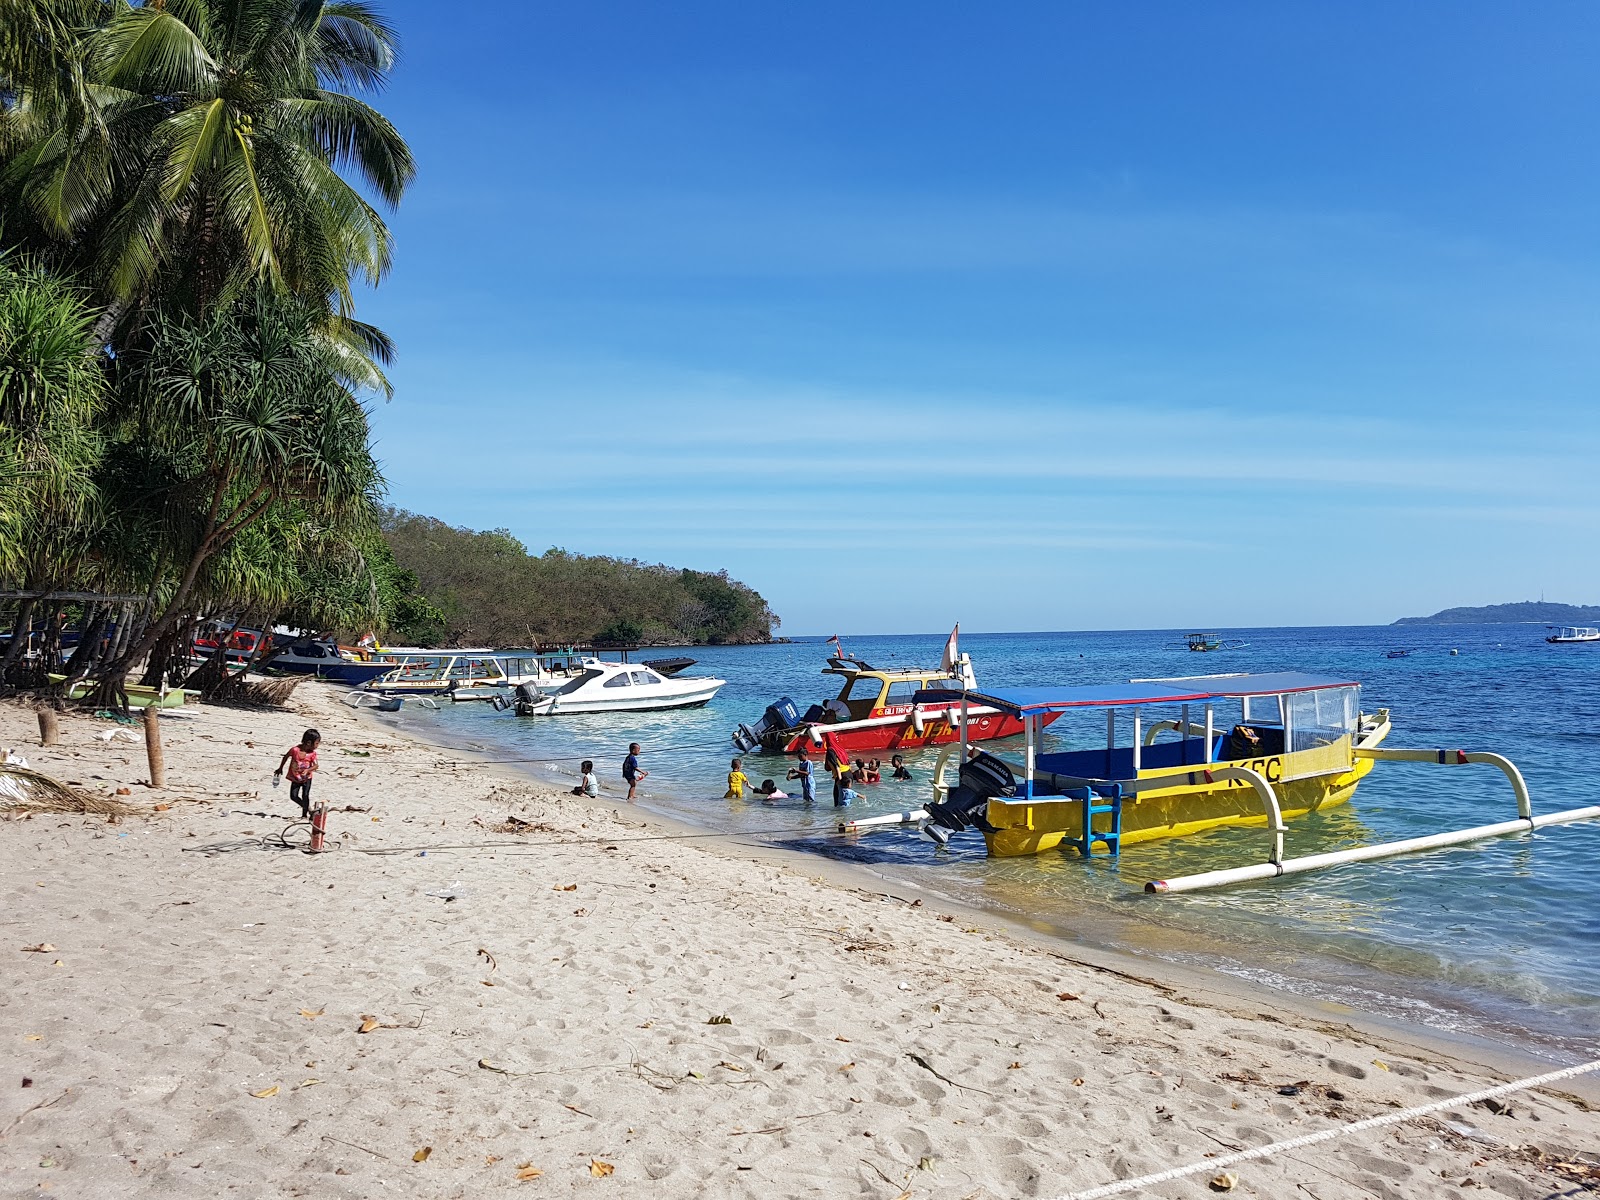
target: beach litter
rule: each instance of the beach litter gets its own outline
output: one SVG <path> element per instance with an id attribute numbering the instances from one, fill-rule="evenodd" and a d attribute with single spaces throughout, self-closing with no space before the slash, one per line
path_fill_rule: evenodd
<path id="1" fill-rule="evenodd" d="M 423 893 L 430 897 L 440 898 L 448 903 L 465 897 L 471 893 L 459 887 L 459 881 L 454 881 L 442 888 Z"/>
<path id="2" fill-rule="evenodd" d="M 94 797 L 48 775 L 11 762 L 0 763 L 0 810 L 12 812 L 95 815 L 109 817 L 134 815 L 141 810 L 112 797 Z"/>

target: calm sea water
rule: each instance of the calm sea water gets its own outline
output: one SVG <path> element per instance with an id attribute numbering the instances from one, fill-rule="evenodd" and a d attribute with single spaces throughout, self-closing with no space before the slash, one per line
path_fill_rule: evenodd
<path id="1" fill-rule="evenodd" d="M 1600 1045 L 1600 821 L 1194 895 L 1159 897 L 1141 893 L 1146 880 L 1265 859 L 1266 834 L 1260 829 L 1229 830 L 1129 847 L 1120 857 L 1083 861 L 1071 850 L 1024 859 L 988 859 L 975 833 L 940 852 L 912 828 L 837 837 L 825 784 L 822 804 L 722 800 L 732 729 L 784 693 L 804 706 L 837 692 L 837 680 L 819 674 L 829 647 L 815 639 L 785 645 L 698 649 L 692 673 L 719 675 L 729 683 L 705 709 L 659 714 L 521 719 L 480 704 L 445 705 L 437 715 L 408 705 L 401 719 L 426 737 L 524 759 L 545 774 L 572 775 L 580 758 L 595 758 L 604 786 L 617 787 L 628 741 L 643 743 L 648 805 L 701 825 L 780 841 L 1010 917 L 1057 936 L 1216 969 L 1277 989 L 1339 1002 L 1368 1013 L 1508 1043 L 1565 1061 Z M 1390 746 L 1455 747 L 1503 752 L 1521 766 L 1538 812 L 1600 803 L 1600 646 L 1548 646 L 1541 627 L 1499 625 L 1230 630 L 1246 646 L 1200 657 L 1181 648 L 1181 631 L 964 635 L 981 685 L 1075 684 L 1199 673 L 1296 669 L 1360 680 L 1364 710 L 1391 709 Z M 1286 852 L 1298 855 L 1510 819 L 1516 804 L 1505 778 L 1492 768 L 1379 763 L 1349 805 L 1291 823 Z M 845 649 L 876 665 L 935 665 L 944 635 L 845 637 Z M 916 782 L 871 786 L 851 816 L 921 805 L 937 750 L 911 756 Z M 1103 745 L 1104 716 L 1047 734 L 1044 749 Z M 747 755 L 746 773 L 783 782 L 783 759 Z M 1386 650 L 1404 647 L 1411 656 L 1389 660 Z M 1178 716 L 1147 708 L 1146 720 Z"/>

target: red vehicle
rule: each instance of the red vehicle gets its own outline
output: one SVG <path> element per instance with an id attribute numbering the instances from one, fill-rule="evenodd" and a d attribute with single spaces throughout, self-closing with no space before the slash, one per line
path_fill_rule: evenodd
<path id="1" fill-rule="evenodd" d="M 196 636 L 193 646 L 193 657 L 198 658 L 210 658 L 220 646 L 224 636 L 227 640 L 226 659 L 230 665 L 242 665 L 254 654 L 264 634 L 258 630 L 238 629 L 227 635 L 225 630 L 211 629 Z"/>
<path id="2" fill-rule="evenodd" d="M 825 733 L 839 750 L 850 756 L 867 753 L 891 753 L 959 741 L 960 703 L 913 703 L 916 692 L 936 688 L 951 689 L 976 688 L 969 657 L 961 654 L 950 667 L 937 669 L 904 668 L 881 671 L 855 658 L 833 657 L 822 673 L 843 677 L 844 683 L 838 695 L 802 714 L 787 696 L 779 699 L 756 726 L 741 725 L 732 737 L 736 748 L 749 753 L 759 747 L 771 753 L 791 753 L 803 747 L 821 751 Z M 984 741 L 1022 734 L 1024 728 L 1020 718 L 974 702 L 968 706 L 968 741 Z M 1061 714 L 1048 713 L 1040 726 L 1051 724 Z"/>

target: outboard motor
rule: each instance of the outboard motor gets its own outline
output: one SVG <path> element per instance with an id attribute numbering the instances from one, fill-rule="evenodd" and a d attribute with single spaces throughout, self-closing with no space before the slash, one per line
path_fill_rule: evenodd
<path id="1" fill-rule="evenodd" d="M 525 682 L 517 685 L 514 690 L 515 699 L 520 702 L 533 703 L 541 697 L 536 685 Z"/>
<path id="2" fill-rule="evenodd" d="M 783 696 L 767 708 L 761 720 L 753 726 L 745 724 L 739 725 L 732 736 L 733 745 L 742 753 L 753 752 L 762 746 L 767 735 L 794 728 L 800 724 L 798 707 L 790 697 Z"/>
<path id="3" fill-rule="evenodd" d="M 944 801 L 926 805 L 929 818 L 921 827 L 924 834 L 941 846 L 947 844 L 952 835 L 972 826 L 987 831 L 993 828 L 986 821 L 985 811 L 989 800 L 995 797 L 1010 797 L 1016 793 L 1016 780 L 1011 770 L 1003 760 L 986 752 L 979 752 L 960 767 L 958 786 L 948 793 Z"/>

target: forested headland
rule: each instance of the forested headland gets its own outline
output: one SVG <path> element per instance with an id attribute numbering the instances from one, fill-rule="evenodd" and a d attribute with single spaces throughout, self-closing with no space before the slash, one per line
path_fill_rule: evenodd
<path id="1" fill-rule="evenodd" d="M 393 637 L 423 644 L 514 646 L 591 641 L 631 644 L 766 643 L 779 621 L 760 594 L 722 572 L 711 573 L 616 558 L 575 554 L 555 547 L 536 556 L 506 530 L 474 531 L 392 508 L 383 514 L 382 530 L 395 562 L 412 578 L 431 612 L 414 612 L 411 623 L 395 622 Z"/>
<path id="2" fill-rule="evenodd" d="M 390 338 L 355 315 L 357 294 L 389 274 L 393 242 L 382 212 L 399 204 L 416 171 L 407 142 L 370 102 L 396 64 L 398 34 L 367 0 L 0 0 L 0 632 L 0 686 L 65 694 L 77 679 L 99 679 L 92 703 L 121 704 L 132 671 L 145 683 L 185 678 L 194 630 L 213 621 L 445 640 L 462 633 L 493 642 L 633 633 L 663 640 L 752 639 L 772 624 L 761 597 L 724 577 L 555 553 L 532 557 L 503 534 L 474 534 L 385 509 L 386 481 L 372 450 L 369 407 L 389 400 Z M 76 653 L 61 653 L 61 634 L 81 630 Z"/>
<path id="3" fill-rule="evenodd" d="M 1429 616 L 1403 617 L 1392 623 L 1399 625 L 1414 624 L 1490 624 L 1523 623 L 1558 625 L 1600 625 L 1600 607 L 1541 601 L 1522 601 L 1475 607 L 1459 607 L 1442 610 Z"/>

